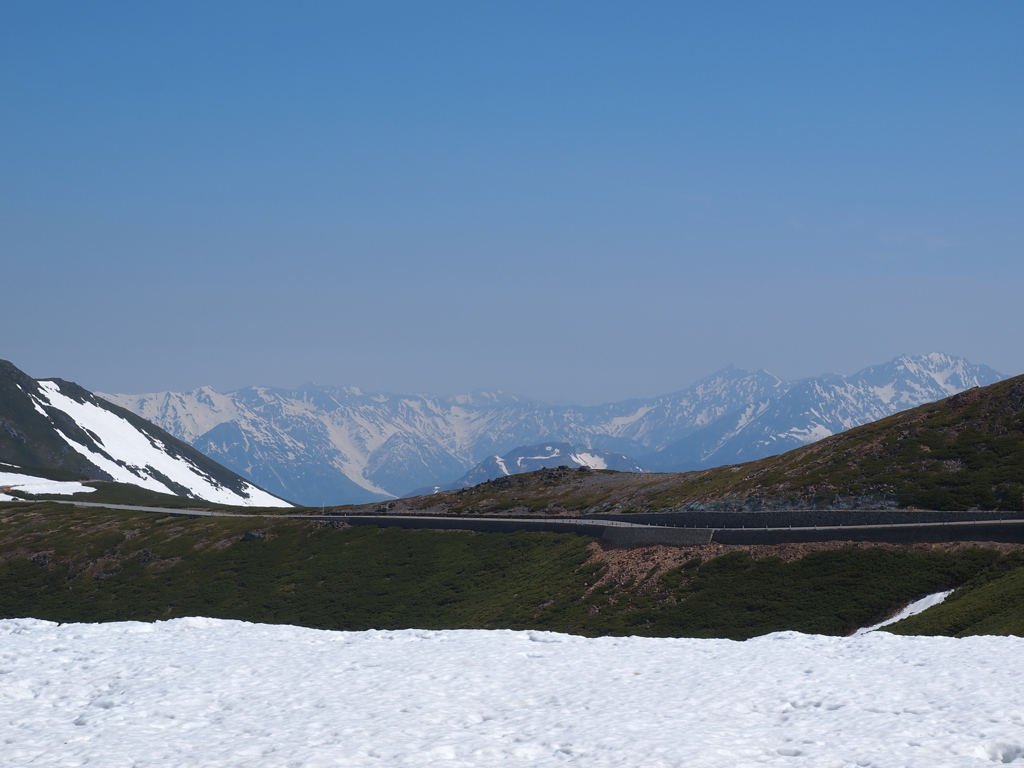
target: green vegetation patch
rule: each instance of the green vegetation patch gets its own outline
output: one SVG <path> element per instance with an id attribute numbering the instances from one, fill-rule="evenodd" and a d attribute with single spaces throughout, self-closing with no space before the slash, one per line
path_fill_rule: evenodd
<path id="1" fill-rule="evenodd" d="M 695 559 L 658 577 L 654 568 L 643 578 L 623 584 L 606 579 L 606 566 L 590 557 L 589 538 L 569 534 L 529 533 L 492 534 L 371 527 L 337 528 L 332 524 L 268 518 L 189 518 L 44 504 L 0 506 L 0 616 L 70 621 L 158 620 L 193 615 L 344 630 L 417 628 L 430 629 L 483 628 L 542 629 L 586 635 L 630 635 L 746 638 L 783 629 L 840 635 L 882 619 L 925 594 L 966 584 L 996 583 L 1015 564 L 991 550 L 973 549 L 954 554 L 865 547 L 816 552 L 790 563 L 774 557 L 755 559 L 740 551 L 705 561 Z M 1024 584 L 1007 584 L 1019 594 Z"/>
<path id="2" fill-rule="evenodd" d="M 1014 553 L 998 560 L 954 592 L 940 605 L 890 626 L 885 630 L 900 634 L 943 635 L 961 637 L 971 635 L 1013 635 L 1024 636 L 1024 554 Z"/>
<path id="3" fill-rule="evenodd" d="M 39 504 L 0 511 L 0 617 L 28 616 L 59 621 L 153 620 L 195 615 L 336 629 L 402 628 L 521 627 L 545 624 L 547 615 L 560 609 L 560 598 L 581 593 L 596 577 L 597 568 L 583 565 L 589 556 L 586 539 L 570 535 L 521 533 L 497 535 L 358 527 L 339 531 L 329 525 L 298 521 L 218 518 L 195 519 Z"/>
<path id="4" fill-rule="evenodd" d="M 598 590 L 589 598 L 603 618 L 589 623 L 587 630 L 599 625 L 605 633 L 662 636 L 723 637 L 740 640 L 774 631 L 786 630 L 842 636 L 886 618 L 908 603 L 927 594 L 958 586 L 990 566 L 999 556 L 991 550 L 971 549 L 957 554 L 849 547 L 833 551 L 817 551 L 790 563 L 776 557 L 754 559 L 741 550 L 701 563 L 693 561 L 664 575 L 658 582 L 647 589 L 613 588 Z"/>

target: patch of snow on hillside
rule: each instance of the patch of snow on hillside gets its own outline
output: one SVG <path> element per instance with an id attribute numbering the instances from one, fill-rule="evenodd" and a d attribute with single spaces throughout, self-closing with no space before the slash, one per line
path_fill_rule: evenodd
<path id="1" fill-rule="evenodd" d="M 606 434 L 615 435 L 620 434 L 621 430 L 633 424 L 641 419 L 657 407 L 653 405 L 641 406 L 631 414 L 623 416 L 614 417 L 608 420 L 605 424 L 597 426 L 595 430 Z"/>
<path id="2" fill-rule="evenodd" d="M 942 603 L 952 592 L 952 590 L 932 594 L 911 603 L 894 616 L 884 621 L 877 624 L 859 629 L 854 634 L 855 636 L 872 632 L 889 625 L 918 614 L 934 606 Z"/>
<path id="3" fill-rule="evenodd" d="M 56 481 L 20 473 L 0 472 L 0 487 L 12 489 L 25 493 L 36 495 L 42 494 L 51 495 L 71 495 L 77 493 L 86 493 L 95 492 L 95 488 L 78 482 L 70 481 Z M 14 500 L 5 494 L 3 500 Z"/>
<path id="4" fill-rule="evenodd" d="M 379 449 L 396 430 L 386 432 L 357 411 L 351 418 L 340 417 L 337 412 L 320 413 L 315 417 L 323 426 L 329 438 L 330 446 L 337 452 L 332 463 L 348 478 L 367 491 L 390 498 L 395 498 L 393 494 L 375 484 L 365 476 L 368 460 L 373 451 Z"/>
<path id="5" fill-rule="evenodd" d="M 155 472 L 186 488 L 196 497 L 210 502 L 234 505 L 269 507 L 287 507 L 291 505 L 249 484 L 245 486 L 246 495 L 241 495 L 221 485 L 185 459 L 175 457 L 165 452 L 165 446 L 158 440 L 142 432 L 126 420 L 114 413 L 89 402 L 83 403 L 63 395 L 55 381 L 39 381 L 40 394 L 48 405 L 67 414 L 77 425 L 89 433 L 102 445 L 105 452 L 119 462 L 94 451 L 58 430 L 58 434 L 76 451 L 110 475 L 115 481 L 134 485 L 158 492 L 174 494 L 173 490 L 156 478 Z"/>
<path id="6" fill-rule="evenodd" d="M 505 476 L 509 476 L 511 474 L 508 470 L 505 463 L 503 458 L 497 455 L 493 456 L 493 457 L 498 467 Z"/>
<path id="7" fill-rule="evenodd" d="M 48 420 L 49 420 L 49 416 L 41 405 L 30 395 L 30 400 L 33 406 L 34 410 Z"/>
<path id="8" fill-rule="evenodd" d="M 870 390 L 873 396 L 886 405 L 890 404 L 897 396 L 895 383 L 890 383 L 883 387 L 874 387 Z"/>
<path id="9" fill-rule="evenodd" d="M 954 374 L 963 373 L 961 366 L 944 354 L 934 352 L 924 356 L 924 360 L 933 367 L 924 374 L 933 380 L 936 384 L 949 395 L 956 394 L 961 388 L 953 384 L 948 383 L 949 378 Z"/>
<path id="10" fill-rule="evenodd" d="M 543 456 L 526 456 L 517 458 L 517 465 L 520 469 L 523 467 L 523 463 L 527 461 L 542 461 L 559 457 L 562 455 L 560 449 L 549 446 L 545 446 L 545 450 L 549 452 L 549 455 Z"/>
<path id="11" fill-rule="evenodd" d="M 604 458 L 590 453 L 582 452 L 578 454 L 570 454 L 569 458 L 581 465 L 590 467 L 592 469 L 607 469 L 607 463 Z"/>
<path id="12" fill-rule="evenodd" d="M 806 428 L 792 428 L 779 436 L 784 437 L 794 438 L 806 444 L 816 442 L 832 435 L 832 431 L 822 424 L 813 424 Z"/>
<path id="13" fill-rule="evenodd" d="M 753 403 L 748 405 L 740 416 L 733 430 L 734 433 L 740 431 L 757 416 L 764 411 L 768 403 Z"/>
<path id="14" fill-rule="evenodd" d="M 0 696 L 4 763 L 45 767 L 76 765 L 171 765 L 218 768 L 277 766 L 521 766 L 608 768 L 722 768 L 736 766 L 966 766 L 1024 758 L 1024 720 L 1019 691 L 1024 639 L 1016 637 L 900 637 L 881 632 L 850 639 L 782 633 L 745 641 L 623 637 L 587 638 L 532 631 L 397 631 L 335 632 L 194 618 L 155 623 L 63 624 L 26 619 L 0 621 L 4 684 Z"/>

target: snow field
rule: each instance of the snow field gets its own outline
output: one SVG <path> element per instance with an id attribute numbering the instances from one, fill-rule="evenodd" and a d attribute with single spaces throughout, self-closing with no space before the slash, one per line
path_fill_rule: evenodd
<path id="1" fill-rule="evenodd" d="M 944 638 L 900 637 L 879 631 L 851 639 L 779 633 L 740 643 L 720 640 L 613 638 L 588 639 L 545 632 L 461 631 L 334 632 L 206 619 L 184 619 L 153 624 L 60 625 L 22 618 L 0 622 L 0 749 L 5 765 L 117 767 L 136 766 L 452 766 L 687 766 L 978 766 L 1024 758 L 1024 699 L 1020 692 L 1024 639 L 1009 637 Z"/>
<path id="2" fill-rule="evenodd" d="M 75 481 L 56 481 L 24 474 L 0 471 L 0 487 L 7 487 L 31 494 L 71 495 L 77 493 L 88 493 L 97 489 Z M 0 493 L 0 501 L 12 501 L 17 499 L 7 494 Z"/>
<path id="3" fill-rule="evenodd" d="M 592 469 L 607 469 L 607 461 L 602 457 L 588 453 L 582 453 L 578 454 L 570 454 L 570 458 L 578 464 L 590 467 Z"/>

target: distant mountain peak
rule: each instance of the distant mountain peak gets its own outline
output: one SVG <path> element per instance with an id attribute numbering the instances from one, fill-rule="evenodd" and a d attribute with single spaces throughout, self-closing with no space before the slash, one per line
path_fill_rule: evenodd
<path id="1" fill-rule="evenodd" d="M 938 400 L 964 390 L 997 382 L 1006 377 L 988 367 L 975 365 L 964 359 L 940 353 L 925 355 L 902 355 L 886 363 L 866 368 L 850 376 L 831 374 L 796 382 L 770 400 L 753 416 L 745 412 L 733 413 L 685 437 L 653 456 L 641 456 L 641 460 L 658 470 L 690 470 L 742 462 L 774 455 L 910 408 Z"/>

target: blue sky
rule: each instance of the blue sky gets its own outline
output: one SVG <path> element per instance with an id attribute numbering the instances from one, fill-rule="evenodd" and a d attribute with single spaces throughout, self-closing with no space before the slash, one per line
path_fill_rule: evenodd
<path id="1" fill-rule="evenodd" d="M 1024 3 L 954 3 L 250 2 L 4 3 L 0 16 L 0 253 L 4 280 L 2 356 L 35 376 L 63 376 L 96 390 L 124 392 L 321 382 L 395 391 L 457 392 L 499 388 L 557 402 L 589 403 L 672 391 L 729 363 L 792 378 L 857 369 L 905 353 L 948 351 L 1012 374 L 1024 372 L 1024 45 Z"/>

